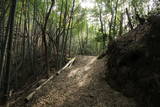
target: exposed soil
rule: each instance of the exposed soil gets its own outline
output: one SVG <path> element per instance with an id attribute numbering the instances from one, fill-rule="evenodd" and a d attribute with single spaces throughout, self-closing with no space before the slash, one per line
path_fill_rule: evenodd
<path id="1" fill-rule="evenodd" d="M 78 56 L 72 67 L 71 67 L 64 71 L 58 76 L 52 80 L 40 90 L 37 93 L 34 97 L 33 100 L 28 103 L 23 105 L 19 104 L 15 105 L 17 107 L 136 107 L 136 105 L 133 99 L 128 99 L 130 98 L 125 97 L 120 93 L 116 91 L 111 88 L 110 87 L 105 80 L 104 73 L 105 75 L 105 59 L 103 59 L 97 60 L 97 57 L 93 56 Z"/>
<path id="2" fill-rule="evenodd" d="M 160 62 L 160 29 L 159 31 L 160 25 L 160 15 L 156 15 L 150 17 L 148 22 L 144 23 L 143 25 L 139 25 L 128 33 L 122 36 L 111 42 L 110 43 L 108 47 L 107 54 L 107 61 L 108 59 L 106 66 L 107 66 L 106 75 L 106 79 L 109 85 L 113 88 L 121 92 L 127 96 L 134 97 L 141 107 L 160 107 L 160 101 L 159 103 L 160 95 L 160 66 L 159 68 Z"/>

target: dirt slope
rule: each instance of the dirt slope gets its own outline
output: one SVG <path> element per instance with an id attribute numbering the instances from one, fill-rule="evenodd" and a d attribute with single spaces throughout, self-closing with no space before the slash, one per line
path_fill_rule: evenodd
<path id="1" fill-rule="evenodd" d="M 107 61 L 108 59 L 106 66 L 107 66 L 106 75 L 106 79 L 108 83 L 113 88 L 123 93 L 124 95 L 132 97 L 138 102 L 141 107 L 160 107 L 160 100 L 159 102 L 160 96 L 160 28 L 160 14 L 158 14 L 147 18 L 148 22 L 146 22 L 142 25 L 139 25 L 134 29 L 124 35 L 109 43 L 106 54 L 107 56 Z"/>
<path id="2" fill-rule="evenodd" d="M 97 57 L 93 56 L 78 56 L 75 62 L 71 68 L 69 68 L 62 73 L 54 79 L 51 81 L 45 86 L 36 94 L 31 102 L 27 104 L 20 106 L 29 107 L 136 107 L 135 103 L 132 99 L 128 99 L 118 92 L 111 89 L 109 85 L 107 83 L 104 78 L 105 68 L 105 63 L 104 59 L 98 60 L 97 61 Z"/>

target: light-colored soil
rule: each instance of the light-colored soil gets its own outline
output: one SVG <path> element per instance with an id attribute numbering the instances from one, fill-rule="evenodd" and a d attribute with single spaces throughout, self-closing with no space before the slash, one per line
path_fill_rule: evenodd
<path id="1" fill-rule="evenodd" d="M 26 107 L 136 107 L 135 103 L 133 100 L 123 96 L 123 95 L 116 91 L 111 88 L 110 87 L 105 80 L 104 74 L 105 72 L 105 60 L 103 59 L 99 60 L 94 56 L 78 56 L 72 67 L 64 71 L 58 76 L 52 80 L 40 90 L 37 93 L 34 97 L 32 101 L 27 104 L 23 105 Z"/>

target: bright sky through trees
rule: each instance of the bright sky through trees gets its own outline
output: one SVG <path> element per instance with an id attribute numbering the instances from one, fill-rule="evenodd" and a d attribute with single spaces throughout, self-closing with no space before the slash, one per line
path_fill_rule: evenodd
<path id="1" fill-rule="evenodd" d="M 86 8 L 90 9 L 94 8 L 95 4 L 95 1 L 93 0 L 81 0 L 80 3 L 81 1 L 81 6 L 82 8 Z"/>

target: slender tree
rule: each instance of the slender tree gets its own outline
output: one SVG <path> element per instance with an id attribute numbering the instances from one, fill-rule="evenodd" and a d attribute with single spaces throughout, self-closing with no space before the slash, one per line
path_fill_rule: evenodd
<path id="1" fill-rule="evenodd" d="M 18 0 L 12 0 L 11 3 L 10 13 L 9 17 L 10 17 L 8 21 L 10 22 L 9 24 L 9 26 L 8 30 L 9 28 L 8 42 L 5 43 L 7 43 L 6 48 L 7 46 L 6 51 L 7 52 L 6 55 L 7 53 L 6 57 L 7 55 L 6 62 L 6 70 L 4 76 L 4 80 L 5 80 L 4 84 L 4 88 L 3 92 L 2 103 L 3 101 L 5 105 L 6 104 L 8 97 L 8 92 L 9 86 L 8 88 L 9 84 L 9 76 L 10 70 L 11 58 L 12 54 L 11 53 L 12 46 L 13 36 L 14 20 L 16 7 L 17 1 Z"/>

